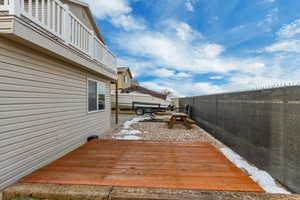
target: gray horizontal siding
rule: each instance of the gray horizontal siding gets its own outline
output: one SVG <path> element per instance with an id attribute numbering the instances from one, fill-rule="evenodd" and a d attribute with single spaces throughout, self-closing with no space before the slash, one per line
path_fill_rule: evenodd
<path id="1" fill-rule="evenodd" d="M 70 65 L 26 48 L 8 40 L 0 38 L 0 156 L 0 189 L 5 187 L 38 168 L 47 164 L 83 144 L 88 136 L 93 135 L 99 135 L 110 128 L 110 81 L 102 79 L 85 71 L 75 68 Z M 87 114 L 87 78 L 90 78 L 106 82 L 107 87 L 106 104 L 106 111 Z"/>

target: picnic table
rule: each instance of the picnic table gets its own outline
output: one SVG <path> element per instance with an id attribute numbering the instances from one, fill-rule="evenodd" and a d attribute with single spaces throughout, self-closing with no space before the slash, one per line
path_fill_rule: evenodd
<path id="1" fill-rule="evenodd" d="M 173 113 L 169 121 L 168 122 L 168 128 L 171 129 L 172 129 L 175 124 L 181 124 L 185 126 L 189 129 L 193 128 L 192 127 L 192 124 L 195 124 L 195 122 L 187 117 L 189 116 L 183 113 Z"/>

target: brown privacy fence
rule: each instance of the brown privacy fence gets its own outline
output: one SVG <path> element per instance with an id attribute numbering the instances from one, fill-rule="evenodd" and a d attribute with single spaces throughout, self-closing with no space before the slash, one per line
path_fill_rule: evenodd
<path id="1" fill-rule="evenodd" d="M 229 146 L 245 158 L 258 166 L 258 167 L 267 171 L 275 178 L 294 192 L 300 193 L 300 86 L 242 92 L 183 98 L 179 99 L 180 107 L 184 107 L 188 103 L 191 108 L 191 116 L 201 127 L 205 129 L 222 142 Z"/>

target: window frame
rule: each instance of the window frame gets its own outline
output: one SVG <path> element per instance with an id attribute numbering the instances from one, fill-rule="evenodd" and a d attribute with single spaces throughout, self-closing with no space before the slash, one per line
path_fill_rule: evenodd
<path id="1" fill-rule="evenodd" d="M 106 97 L 105 100 L 105 105 L 104 109 L 100 110 L 99 109 L 98 91 L 98 85 L 100 84 L 104 84 L 105 88 L 105 92 L 104 96 L 106 96 L 106 93 L 107 89 L 105 81 L 101 81 L 90 78 L 87 78 L 87 87 L 86 85 L 87 89 L 87 113 L 92 113 L 105 112 L 106 108 Z M 96 83 L 96 92 L 97 90 L 96 96 L 96 100 L 97 110 L 91 111 L 89 111 L 89 81 L 97 82 Z"/>

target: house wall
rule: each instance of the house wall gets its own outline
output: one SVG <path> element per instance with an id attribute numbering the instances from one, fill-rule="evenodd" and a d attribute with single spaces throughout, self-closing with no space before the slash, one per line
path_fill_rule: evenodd
<path id="1" fill-rule="evenodd" d="M 4 38 L 0 37 L 0 156 L 0 189 L 12 184 L 20 178 L 45 165 L 82 145 L 90 135 L 98 135 L 110 129 L 111 112 L 110 99 L 110 81 L 101 79 L 100 77 L 75 67 L 67 63 L 30 49 Z M 107 87 L 106 104 L 106 110 L 102 112 L 92 113 L 87 114 L 87 78 L 92 78 L 97 80 L 106 82 Z"/>
<path id="2" fill-rule="evenodd" d="M 214 136 L 229 146 L 245 158 L 268 172 L 280 182 L 296 193 L 300 193 L 300 139 L 299 135 L 300 131 L 300 86 L 296 87 L 291 87 L 245 92 L 185 98 L 180 99 L 180 106 L 183 107 L 188 103 L 191 107 L 192 118 L 197 121 L 199 125 L 207 130 Z"/>

